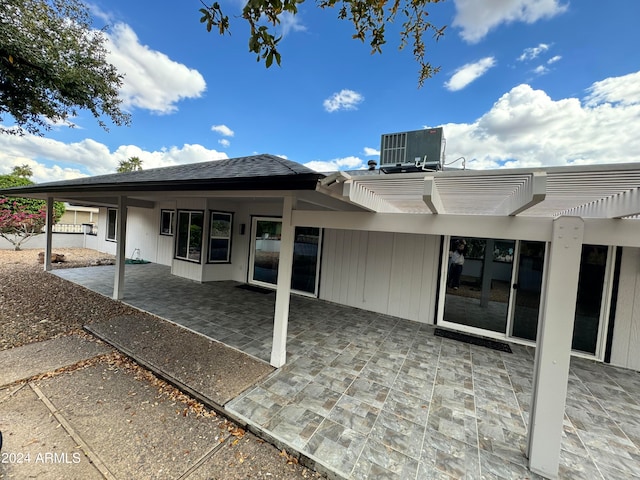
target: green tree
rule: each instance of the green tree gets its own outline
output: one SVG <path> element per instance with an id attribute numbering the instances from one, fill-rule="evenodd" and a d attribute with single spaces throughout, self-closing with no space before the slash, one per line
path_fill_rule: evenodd
<path id="1" fill-rule="evenodd" d="M 18 128 L 0 128 L 0 133 L 23 134 L 25 130 L 30 133 L 42 135 L 42 131 L 50 129 L 50 122 L 63 122 L 74 116 L 82 109 L 88 109 L 103 128 L 107 128 L 101 117 L 106 116 L 116 125 L 129 124 L 130 116 L 121 111 L 118 93 L 122 80 L 115 67 L 106 61 L 105 35 L 91 27 L 92 20 L 87 8 L 80 0 L 0 0 L 0 122 L 8 115 L 14 120 Z"/>
<path id="2" fill-rule="evenodd" d="M 353 24 L 355 31 L 352 38 L 370 42 L 371 53 L 382 53 L 382 46 L 386 43 L 385 28 L 387 24 L 392 23 L 398 18 L 402 18 L 399 49 L 403 49 L 411 43 L 414 57 L 419 65 L 419 86 L 439 71 L 439 67 L 434 67 L 425 59 L 426 53 L 424 35 L 431 32 L 436 42 L 444 33 L 446 26 L 437 26 L 428 21 L 427 5 L 438 3 L 444 0 L 317 0 L 317 6 L 323 9 L 336 7 L 338 19 L 347 20 Z M 280 66 L 282 56 L 278 50 L 278 44 L 282 37 L 276 38 L 271 29 L 279 24 L 282 16 L 285 12 L 295 16 L 298 12 L 298 7 L 305 0 L 247 0 L 240 16 L 250 25 L 249 51 L 256 54 L 258 61 L 263 60 L 267 68 L 271 66 L 274 60 Z M 200 22 L 205 24 L 208 31 L 215 29 L 221 35 L 231 32 L 229 17 L 224 14 L 218 2 L 208 5 L 201 0 L 204 7 L 200 9 L 201 17 Z"/>
<path id="3" fill-rule="evenodd" d="M 118 173 L 123 173 L 127 172 L 140 171 L 142 170 L 142 160 L 136 156 L 132 156 L 128 160 L 124 160 L 120 161 L 117 170 Z"/>
<path id="4" fill-rule="evenodd" d="M 22 164 L 24 165 L 14 167 L 11 174 L 9 175 L 20 177 L 29 178 L 33 175 L 33 171 L 30 166 L 26 165 L 28 164 Z"/>
<path id="5" fill-rule="evenodd" d="M 20 250 L 22 245 L 32 237 L 41 234 L 46 223 L 46 205 L 45 201 L 26 198 L 15 198 L 0 196 L 0 236 L 13 244 L 15 250 Z M 7 175 L 0 175 L 0 189 L 30 185 L 35 183 L 23 176 Z M 58 221 L 64 213 L 65 209 L 64 203 L 54 201 L 54 223 Z"/>

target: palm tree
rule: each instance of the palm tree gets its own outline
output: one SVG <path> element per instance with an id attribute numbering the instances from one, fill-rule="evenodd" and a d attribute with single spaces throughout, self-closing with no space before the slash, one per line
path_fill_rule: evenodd
<path id="1" fill-rule="evenodd" d="M 116 171 L 119 173 L 138 171 L 142 170 L 142 161 L 139 157 L 133 156 L 127 160 L 123 160 L 119 162 L 119 166 Z"/>

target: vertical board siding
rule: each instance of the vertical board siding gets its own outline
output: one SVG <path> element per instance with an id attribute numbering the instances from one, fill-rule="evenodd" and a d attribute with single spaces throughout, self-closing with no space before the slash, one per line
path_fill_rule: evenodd
<path id="1" fill-rule="evenodd" d="M 326 229 L 324 233 L 324 242 L 321 272 L 320 298 L 338 303 L 423 322 L 433 322 L 437 276 L 437 261 L 439 237 L 420 235 Z"/>
<path id="2" fill-rule="evenodd" d="M 128 207 L 127 212 L 127 224 L 126 235 L 125 256 L 128 258 L 133 258 L 135 249 L 139 249 L 139 254 L 142 259 L 152 262 L 157 263 L 157 238 L 159 235 L 159 210 L 133 207 Z"/>
<path id="3" fill-rule="evenodd" d="M 636 370 L 640 370 L 640 249 L 625 247 L 622 253 L 622 257 L 617 300 L 611 359 L 611 364 Z"/>

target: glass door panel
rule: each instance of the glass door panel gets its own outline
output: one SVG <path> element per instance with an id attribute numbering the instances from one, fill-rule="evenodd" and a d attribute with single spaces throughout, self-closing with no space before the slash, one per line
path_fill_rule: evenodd
<path id="1" fill-rule="evenodd" d="M 253 256 L 251 283 L 265 284 L 272 286 L 277 285 L 277 279 L 279 263 L 282 221 L 278 220 L 266 219 L 254 219 Z M 317 295 L 318 264 L 321 242 L 320 228 L 296 227 L 295 233 L 291 288 L 295 291 Z"/>
<path id="2" fill-rule="evenodd" d="M 519 255 L 517 279 L 516 278 L 512 334 L 512 336 L 532 341 L 536 341 L 541 294 L 545 253 L 545 242 L 521 241 Z"/>
<path id="3" fill-rule="evenodd" d="M 506 334 L 506 328 L 515 242 L 510 240 L 471 238 L 463 239 L 451 238 L 449 248 L 449 260 L 443 322 Z M 463 262 L 460 266 L 460 253 L 463 257 Z M 464 246 L 460 246 L 460 241 L 464 241 Z"/>
<path id="4" fill-rule="evenodd" d="M 313 294 L 316 294 L 317 286 L 317 277 L 318 261 L 320 249 L 320 232 L 319 228 L 307 227 L 296 227 L 295 236 L 292 281 L 291 288 L 295 290 Z"/>
<path id="5" fill-rule="evenodd" d="M 277 276 L 279 261 L 281 233 L 282 222 L 275 220 L 262 220 L 256 219 L 254 230 L 254 247 L 252 281 L 275 285 L 277 282 Z"/>
<path id="6" fill-rule="evenodd" d="M 581 263 L 578 284 L 576 311 L 572 345 L 574 350 L 592 354 L 596 353 L 599 331 L 599 327 L 607 262 L 608 247 L 592 245 L 583 245 L 581 257 Z"/>

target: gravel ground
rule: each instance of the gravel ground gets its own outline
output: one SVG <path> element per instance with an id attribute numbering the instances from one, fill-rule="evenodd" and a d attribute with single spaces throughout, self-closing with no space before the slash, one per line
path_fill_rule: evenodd
<path id="1" fill-rule="evenodd" d="M 42 264 L 38 263 L 38 249 L 18 251 L 0 250 L 0 350 L 47 339 L 81 330 L 83 325 L 112 316 L 137 313 L 138 311 L 100 295 L 44 272 Z M 65 263 L 54 264 L 54 268 L 68 268 L 88 266 L 92 261 L 108 258 L 111 256 L 87 249 L 55 249 L 54 253 L 65 254 Z"/>
<path id="2" fill-rule="evenodd" d="M 82 329 L 83 325 L 107 318 L 129 314 L 146 315 L 123 304 L 44 272 L 42 264 L 38 263 L 38 249 L 18 251 L 0 250 L 0 350 L 75 333 L 87 335 Z M 267 478 L 276 480 L 319 479 L 321 475 L 298 464 L 296 459 L 242 430 L 227 419 L 224 425 L 236 439 L 225 446 L 220 455 L 213 456 L 207 479 L 236 480 L 255 478 Z M 214 415 L 197 402 L 156 377 L 150 372 L 140 367 L 118 353 L 114 353 L 105 360 L 96 357 L 95 361 L 106 361 L 120 368 L 133 369 L 137 377 L 144 378 L 157 388 L 159 392 L 186 404 L 191 411 L 199 415 Z M 54 264 L 54 268 L 69 268 L 89 266 L 92 262 L 113 257 L 88 249 L 54 249 L 53 251 L 65 255 L 65 263 Z M 64 373 L 65 369 L 45 375 L 48 376 Z"/>

